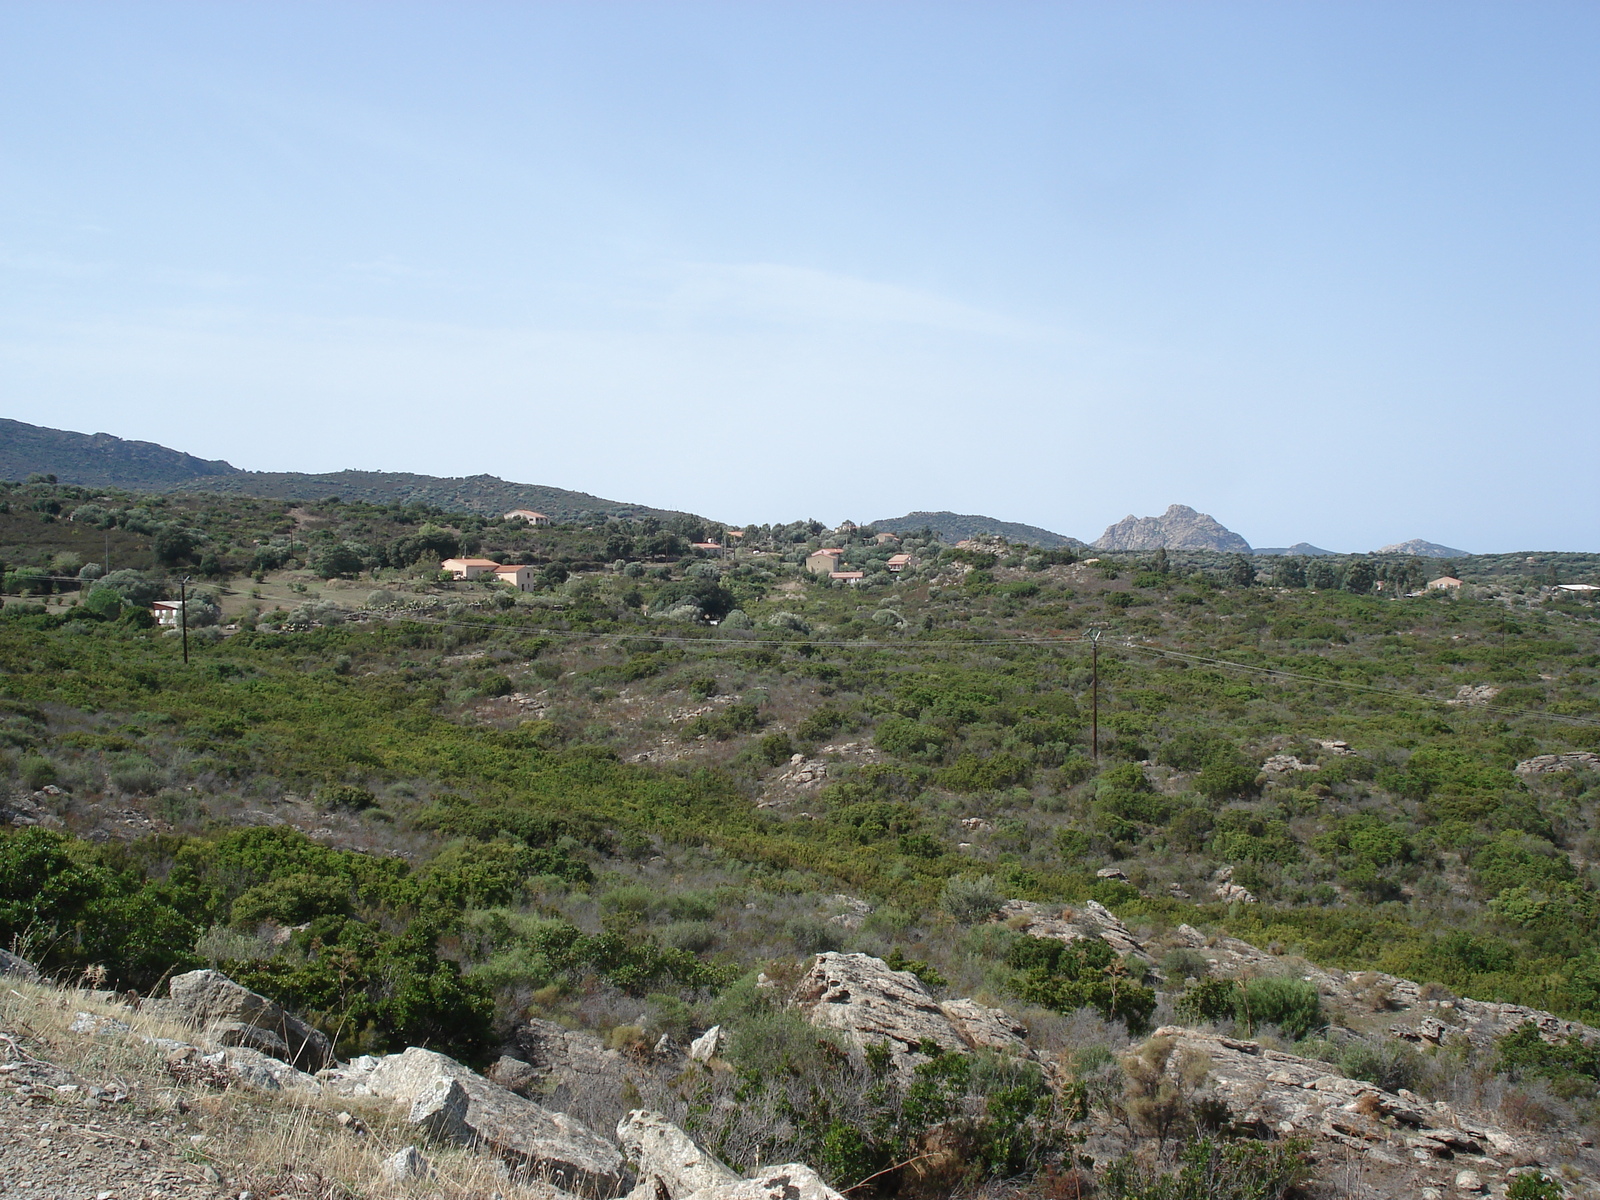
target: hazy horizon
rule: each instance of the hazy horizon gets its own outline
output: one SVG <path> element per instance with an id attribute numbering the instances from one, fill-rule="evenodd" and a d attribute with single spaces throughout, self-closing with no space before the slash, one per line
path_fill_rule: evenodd
<path id="1" fill-rule="evenodd" d="M 1469 550 L 1592 548 L 1600 524 L 1591 463 L 1600 425 L 1599 256 L 1600 10 L 1581 4 L 570 4 L 13 4 L 0 17 L 0 359 L 6 417 L 148 441 L 255 470 L 483 473 L 735 520 L 881 518 L 915 510 L 979 513 L 1091 539 L 1112 522 L 1184 502 L 1260 545 L 1362 550 L 1417 537 Z"/>

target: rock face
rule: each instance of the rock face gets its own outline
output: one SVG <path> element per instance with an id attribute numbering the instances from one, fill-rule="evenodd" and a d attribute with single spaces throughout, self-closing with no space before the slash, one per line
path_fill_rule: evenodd
<path id="1" fill-rule="evenodd" d="M 1264 1048 L 1258 1044 L 1177 1027 L 1162 1027 L 1153 1036 L 1171 1045 L 1166 1070 L 1175 1077 L 1187 1065 L 1202 1064 L 1208 1072 L 1197 1098 L 1224 1103 L 1231 1121 L 1269 1136 L 1307 1135 L 1315 1142 L 1317 1157 L 1325 1166 L 1343 1154 L 1360 1164 L 1366 1190 L 1358 1195 L 1423 1196 L 1423 1189 L 1471 1171 L 1480 1176 L 1504 1180 L 1509 1169 L 1567 1164 L 1593 1179 L 1600 1157 L 1569 1142 L 1556 1146 L 1529 1135 L 1515 1134 L 1438 1102 L 1431 1104 L 1403 1089 L 1393 1093 L 1362 1081 L 1345 1078 L 1331 1065 Z"/>
<path id="2" fill-rule="evenodd" d="M 27 960 L 0 949 L 0 977 L 6 977 L 34 983 L 40 982 L 41 977 L 40 972 Z"/>
<path id="3" fill-rule="evenodd" d="M 825 952 L 819 955 L 794 990 L 793 999 L 814 1026 L 841 1031 L 856 1052 L 880 1043 L 888 1044 L 894 1069 L 908 1076 L 923 1058 L 916 1049 L 926 1039 L 951 1052 L 968 1049 L 926 987 L 910 972 L 890 970 L 882 960 L 860 953 Z"/>
<path id="4" fill-rule="evenodd" d="M 313 1072 L 333 1061 L 332 1047 L 326 1036 L 269 999 L 245 988 L 217 971 L 206 969 L 172 977 L 169 987 L 172 1007 L 180 1017 L 202 1026 L 205 1038 L 224 1046 L 243 1046 Z"/>
<path id="5" fill-rule="evenodd" d="M 752 1178 L 700 1190 L 689 1194 L 684 1200 L 844 1200 L 843 1196 L 831 1188 L 810 1168 L 801 1164 L 785 1164 L 766 1168 Z"/>
<path id="6" fill-rule="evenodd" d="M 595 1196 L 613 1196 L 623 1189 L 625 1164 L 616 1149 L 584 1125 L 563 1113 L 550 1111 L 495 1084 L 447 1056 L 413 1046 L 402 1053 L 381 1058 L 362 1057 L 341 1070 L 323 1072 L 322 1079 L 339 1094 L 380 1096 L 406 1108 L 406 1122 L 441 1140 L 487 1148 L 524 1176 L 542 1179 L 566 1191 Z"/>
<path id="7" fill-rule="evenodd" d="M 680 1200 L 690 1194 L 739 1182 L 741 1177 L 713 1156 L 701 1149 L 681 1130 L 659 1113 L 645 1110 L 633 1110 L 617 1126 L 617 1138 L 629 1160 L 636 1165 L 638 1182 L 629 1200 Z"/>
<path id="8" fill-rule="evenodd" d="M 1029 936 L 1069 941 L 1098 937 L 1110 944 L 1117 953 L 1149 963 L 1154 960 L 1120 920 L 1100 903 L 1091 900 L 1076 908 L 1063 908 L 1058 905 L 1043 905 L 1028 901 L 1010 900 L 999 910 L 996 919 Z"/>
<path id="9" fill-rule="evenodd" d="M 1108 527 L 1093 544 L 1095 549 L 1138 551 L 1162 548 L 1207 550 L 1251 554 L 1251 548 L 1244 538 L 1221 525 L 1210 516 L 1183 505 L 1173 504 L 1162 516 L 1139 518 L 1131 515 Z"/>
<path id="10" fill-rule="evenodd" d="M 938 1003 L 924 984 L 912 973 L 892 970 L 881 960 L 865 954 L 820 953 L 807 973 L 798 983 L 791 999 L 813 1025 L 841 1031 L 854 1051 L 862 1052 L 870 1045 L 887 1044 L 893 1069 L 907 1077 L 927 1058 L 918 1049 L 927 1040 L 950 1053 L 990 1048 L 1030 1059 L 1035 1056 L 1024 1040 L 1028 1030 L 1003 1010 L 987 1008 L 968 998 Z"/>

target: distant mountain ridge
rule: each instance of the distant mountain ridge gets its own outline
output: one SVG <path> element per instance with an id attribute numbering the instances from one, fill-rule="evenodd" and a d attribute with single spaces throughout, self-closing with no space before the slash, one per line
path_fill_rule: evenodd
<path id="1" fill-rule="evenodd" d="M 640 504 L 620 502 L 549 486 L 515 483 L 490 475 L 439 477 L 407 473 L 348 470 L 330 473 L 248 472 L 221 460 L 206 460 L 153 443 L 124 439 L 100 432 L 92 435 L 52 429 L 0 417 L 0 478 L 23 479 L 32 474 L 53 474 L 61 482 L 87 487 L 113 487 L 135 491 L 204 492 L 296 501 L 315 501 L 333 496 L 376 503 L 425 503 L 445 510 L 495 516 L 516 508 L 529 508 L 561 521 L 594 517 L 670 517 L 684 514 Z"/>
<path id="2" fill-rule="evenodd" d="M 225 477 L 190 480 L 169 488 L 173 491 L 231 494 L 296 501 L 313 501 L 330 497 L 384 504 L 424 503 L 449 511 L 497 516 L 516 508 L 529 508 L 562 522 L 596 516 L 630 518 L 652 516 L 665 518 L 684 514 L 645 505 L 621 502 L 549 486 L 517 483 L 486 474 L 466 477 L 437 477 L 410 473 L 346 470 L 319 474 L 291 472 L 245 472 Z"/>
<path id="3" fill-rule="evenodd" d="M 1468 557 L 1470 552 L 1452 548 L 1421 539 L 1412 539 L 1407 541 L 1382 547 L 1375 553 L 1386 554 L 1406 554 L 1427 557 L 1447 558 Z"/>
<path id="4" fill-rule="evenodd" d="M 947 511 L 931 512 L 910 512 L 902 517 L 872 521 L 871 527 L 884 532 L 909 533 L 926 527 L 930 528 L 944 541 L 951 542 L 982 535 L 998 535 L 1012 542 L 1025 543 L 1048 549 L 1067 547 L 1074 548 L 1087 548 L 1085 542 L 1038 527 L 974 514 L 959 514 Z"/>
<path id="5" fill-rule="evenodd" d="M 1139 551 L 1165 549 L 1207 550 L 1251 554 L 1251 547 L 1243 537 L 1226 528 L 1208 514 L 1200 513 L 1186 505 L 1172 504 L 1161 517 L 1137 517 L 1132 514 L 1107 528 L 1093 544 L 1094 548 L 1104 550 Z"/>
<path id="6" fill-rule="evenodd" d="M 1338 552 L 1323 549 L 1306 542 L 1301 542 L 1289 547 L 1255 548 L 1252 553 L 1258 556 L 1300 556 L 1311 557 L 1336 555 Z"/>
<path id="7" fill-rule="evenodd" d="M 115 487 L 136 490 L 162 490 L 196 479 L 216 479 L 239 474 L 239 469 L 222 460 L 206 460 L 150 442 L 124 439 L 104 433 L 86 434 L 42 427 L 0 417 L 0 478 L 21 480 L 32 474 L 53 474 L 62 482 L 87 487 Z"/>

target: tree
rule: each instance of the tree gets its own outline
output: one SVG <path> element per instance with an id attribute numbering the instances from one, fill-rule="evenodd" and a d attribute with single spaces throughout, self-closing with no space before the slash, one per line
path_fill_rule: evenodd
<path id="1" fill-rule="evenodd" d="M 310 567 L 323 579 L 354 576 L 362 570 L 363 562 L 360 553 L 347 541 L 319 548 L 312 556 Z"/>
<path id="2" fill-rule="evenodd" d="M 1236 552 L 1231 558 L 1228 570 L 1228 579 L 1233 585 L 1241 587 L 1250 587 L 1254 585 L 1256 578 L 1256 568 L 1250 557 Z"/>
<path id="3" fill-rule="evenodd" d="M 167 567 L 175 567 L 194 558 L 199 545 L 199 537 L 192 531 L 175 524 L 167 524 L 158 529 L 153 539 L 152 547 L 158 562 Z"/>
<path id="4" fill-rule="evenodd" d="M 1165 547 L 1157 547 L 1152 560 L 1152 570 L 1159 575 L 1165 576 L 1169 574 L 1170 568 L 1168 554 Z"/>
<path id="5" fill-rule="evenodd" d="M 1346 570 L 1343 584 L 1344 590 L 1357 594 L 1368 594 L 1377 580 L 1377 573 L 1370 559 L 1361 558 L 1352 562 Z"/>
<path id="6" fill-rule="evenodd" d="M 1307 583 L 1307 575 L 1305 561 L 1298 557 L 1284 556 L 1276 565 L 1273 576 L 1275 584 L 1280 587 L 1294 589 L 1304 588 Z"/>

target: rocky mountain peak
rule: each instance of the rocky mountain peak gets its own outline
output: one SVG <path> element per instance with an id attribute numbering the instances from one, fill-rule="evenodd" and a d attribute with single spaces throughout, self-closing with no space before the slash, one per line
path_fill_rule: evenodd
<path id="1" fill-rule="evenodd" d="M 1095 549 L 1138 551 L 1159 549 L 1196 549 L 1249 554 L 1252 550 L 1244 538 L 1223 526 L 1212 517 L 1185 505 L 1173 504 L 1160 517 L 1137 517 L 1132 514 L 1110 526 L 1093 544 Z"/>

